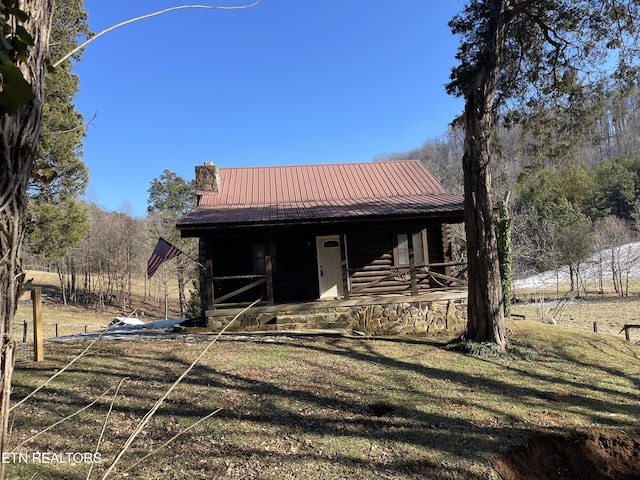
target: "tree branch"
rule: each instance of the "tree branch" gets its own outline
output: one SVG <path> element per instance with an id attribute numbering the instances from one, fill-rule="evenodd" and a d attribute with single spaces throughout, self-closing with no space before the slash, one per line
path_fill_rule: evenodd
<path id="1" fill-rule="evenodd" d="M 88 121 L 70 129 L 54 131 L 51 132 L 52 134 L 57 135 L 74 132 L 83 128 L 85 128 L 93 123 L 93 122 L 97 116 L 98 111 L 96 110 L 93 115 Z"/>
<path id="2" fill-rule="evenodd" d="M 58 67 L 61 63 L 68 59 L 76 53 L 101 36 L 107 33 L 125 25 L 173 11 L 184 9 L 207 9 L 230 10 L 234 10 L 251 8 L 260 3 L 261 0 L 256 0 L 254 3 L 240 6 L 218 6 L 196 5 L 185 5 L 172 7 L 124 21 L 103 30 L 87 40 L 69 52 L 51 66 L 55 68 Z"/>
<path id="3" fill-rule="evenodd" d="M 519 3 L 515 4 L 506 12 L 506 16 L 505 23 L 509 23 L 513 18 L 529 10 L 532 6 L 541 0 L 524 0 Z"/>

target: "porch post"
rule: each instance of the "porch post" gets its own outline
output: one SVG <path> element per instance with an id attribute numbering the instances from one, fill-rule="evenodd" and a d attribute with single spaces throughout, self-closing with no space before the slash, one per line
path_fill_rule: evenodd
<path id="1" fill-rule="evenodd" d="M 265 256 L 264 260 L 265 266 L 266 281 L 267 297 L 267 305 L 274 305 L 273 278 L 273 271 L 271 251 L 270 244 L 270 237 L 266 235 L 264 242 Z"/>
<path id="2" fill-rule="evenodd" d="M 443 263 L 447 264 L 453 262 L 452 255 L 450 238 L 449 233 L 450 229 L 450 225 L 446 224 L 442 224 L 440 225 L 442 237 L 443 259 Z M 445 275 L 454 276 L 453 272 L 453 268 L 451 266 L 447 266 L 444 271 Z"/>
<path id="3" fill-rule="evenodd" d="M 414 232 L 410 231 L 407 236 L 409 260 L 410 273 L 411 289 L 411 296 L 418 296 L 418 291 L 416 274 L 414 253 L 413 244 L 413 233 Z"/>
<path id="4" fill-rule="evenodd" d="M 205 315 L 205 311 L 210 309 L 215 310 L 214 299 L 213 276 L 213 263 L 212 259 L 213 255 L 213 243 L 211 238 L 205 238 L 200 241 L 205 244 L 200 246 L 204 251 L 205 262 L 203 271 L 201 275 L 202 282 L 201 283 L 201 298 L 203 301 L 204 305 L 201 305 L 202 313 L 203 317 Z"/>
<path id="5" fill-rule="evenodd" d="M 346 249 L 347 248 L 346 243 L 347 237 L 345 233 L 341 233 L 340 236 L 340 245 L 341 267 L 342 274 L 343 292 L 343 296 L 344 300 L 349 300 L 350 296 L 349 291 L 349 286 L 348 277 L 349 279 L 348 269 Z"/>

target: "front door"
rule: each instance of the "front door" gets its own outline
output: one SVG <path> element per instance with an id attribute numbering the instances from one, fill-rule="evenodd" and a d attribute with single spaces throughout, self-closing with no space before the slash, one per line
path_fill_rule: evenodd
<path id="1" fill-rule="evenodd" d="M 342 264 L 341 260 L 340 239 L 339 235 L 332 235 L 328 236 L 320 236 L 316 237 L 318 266 L 319 288 L 319 295 L 321 299 L 331 298 L 335 298 L 343 296 Z"/>

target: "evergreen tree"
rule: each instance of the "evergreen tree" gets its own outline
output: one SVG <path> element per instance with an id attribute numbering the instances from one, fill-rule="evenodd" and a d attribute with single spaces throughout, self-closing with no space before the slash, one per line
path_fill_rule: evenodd
<path id="1" fill-rule="evenodd" d="M 154 224 L 153 235 L 163 237 L 186 253 L 189 251 L 189 240 L 181 239 L 175 225 L 180 218 L 188 213 L 195 205 L 196 197 L 195 180 L 187 181 L 173 172 L 165 169 L 160 177 L 154 179 L 150 185 L 147 211 L 160 221 Z M 181 316 L 185 314 L 187 306 L 185 288 L 186 271 L 190 260 L 182 255 L 176 257 L 176 265 Z"/>
<path id="2" fill-rule="evenodd" d="M 88 211 L 79 198 L 84 192 L 88 181 L 88 171 L 81 159 L 82 151 L 82 138 L 86 134 L 82 115 L 77 111 L 73 102 L 79 87 L 78 77 L 71 73 L 71 60 L 66 60 L 50 73 L 44 92 L 44 105 L 40 138 L 36 151 L 35 170 L 50 173 L 45 182 L 37 175 L 31 183 L 27 237 L 31 252 L 49 260 L 54 260 L 59 277 L 64 300 L 66 304 L 65 273 L 63 267 L 70 262 L 60 262 L 61 258 L 68 255 L 72 248 L 80 242 L 88 231 Z M 50 54 L 53 62 L 75 48 L 81 39 L 88 36 L 87 15 L 83 6 L 83 0 L 59 0 L 56 4 L 52 21 Z M 79 53 L 73 57 L 77 62 L 81 58 Z"/>
<path id="3" fill-rule="evenodd" d="M 49 73 L 44 92 L 44 106 L 41 133 L 36 153 L 35 169 L 51 169 L 56 175 L 52 181 L 45 183 L 34 181 L 30 190 L 30 196 L 37 202 L 55 203 L 66 198 L 78 198 L 84 193 L 88 180 L 88 170 L 82 160 L 82 139 L 86 134 L 83 116 L 77 111 L 73 102 L 79 88 L 79 78 L 71 72 L 71 60 L 67 60 Z M 57 0 L 53 16 L 50 45 L 50 55 L 52 63 L 77 46 L 78 42 L 90 34 L 87 23 L 87 14 L 83 6 L 83 0 Z M 80 52 L 71 57 L 76 61 L 81 61 Z"/>
<path id="4" fill-rule="evenodd" d="M 626 168 L 623 162 L 605 160 L 596 166 L 592 171 L 594 186 L 588 208 L 588 212 L 591 218 L 595 219 L 602 218 L 612 215 L 626 219 L 630 218 L 637 201 L 638 178 L 637 173 Z"/>
<path id="5" fill-rule="evenodd" d="M 493 189 L 491 175 L 492 153 L 492 136 L 500 110 L 509 100 L 531 105 L 537 102 L 551 102 L 567 108 L 578 89 L 601 82 L 603 77 L 611 73 L 628 84 L 636 84 L 637 35 L 640 30 L 640 5 L 632 0 L 615 2 L 586 0 L 470 0 L 462 12 L 450 22 L 452 33 L 462 36 L 457 56 L 459 63 L 452 71 L 451 81 L 447 87 L 449 93 L 464 98 L 465 104 L 462 121 L 465 129 L 465 151 L 463 157 L 466 235 L 469 252 L 469 285 L 467 334 L 471 340 L 496 342 L 503 350 L 508 346 L 503 310 L 495 229 Z M 602 69 L 613 63 L 615 72 Z"/>

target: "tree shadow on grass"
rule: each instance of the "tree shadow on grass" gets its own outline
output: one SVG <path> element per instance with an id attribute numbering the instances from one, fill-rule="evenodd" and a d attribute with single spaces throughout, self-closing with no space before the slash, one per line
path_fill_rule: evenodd
<path id="1" fill-rule="evenodd" d="M 612 387 L 598 386 L 601 396 L 611 396 L 610 402 L 590 397 L 578 379 L 568 379 L 561 370 L 530 368 L 523 364 L 475 359 L 433 348 L 442 344 L 412 340 L 321 338 L 297 338 L 291 335 L 271 342 L 223 340 L 197 365 L 159 411 L 157 419 L 141 442 L 157 443 L 168 436 L 161 423 L 176 417 L 186 426 L 220 406 L 225 409 L 210 421 L 205 433 L 188 434 L 179 447 L 171 447 L 172 454 L 186 451 L 220 465 L 225 462 L 271 473 L 316 464 L 335 476 L 349 474 L 376 477 L 387 475 L 402 478 L 487 478 L 489 457 L 525 442 L 534 429 L 544 430 L 549 423 L 534 423 L 511 411 L 508 405 L 523 404 L 554 419 L 573 414 L 576 408 L 591 412 L 585 416 L 593 423 L 619 425 L 607 412 L 631 417 L 638 394 L 622 395 Z M 77 408 L 125 376 L 129 377 L 114 412 L 127 421 L 125 431 L 113 436 L 104 457 L 126 437 L 133 425 L 186 367 L 205 344 L 188 346 L 181 342 L 162 349 L 142 341 L 138 349 L 109 342 L 71 368 L 68 374 L 73 381 L 53 385 L 30 405 L 30 412 L 54 416 Z M 567 397 L 548 397 L 549 391 L 560 387 L 574 389 Z M 15 399 L 30 390 L 17 374 Z M 109 403 L 107 398 L 96 407 L 95 416 L 102 419 Z M 509 380 L 509 375 L 517 375 L 527 380 L 516 384 Z M 161 456 L 160 462 L 174 462 L 173 457 Z M 37 372 L 43 379 L 49 372 L 44 370 Z"/>

